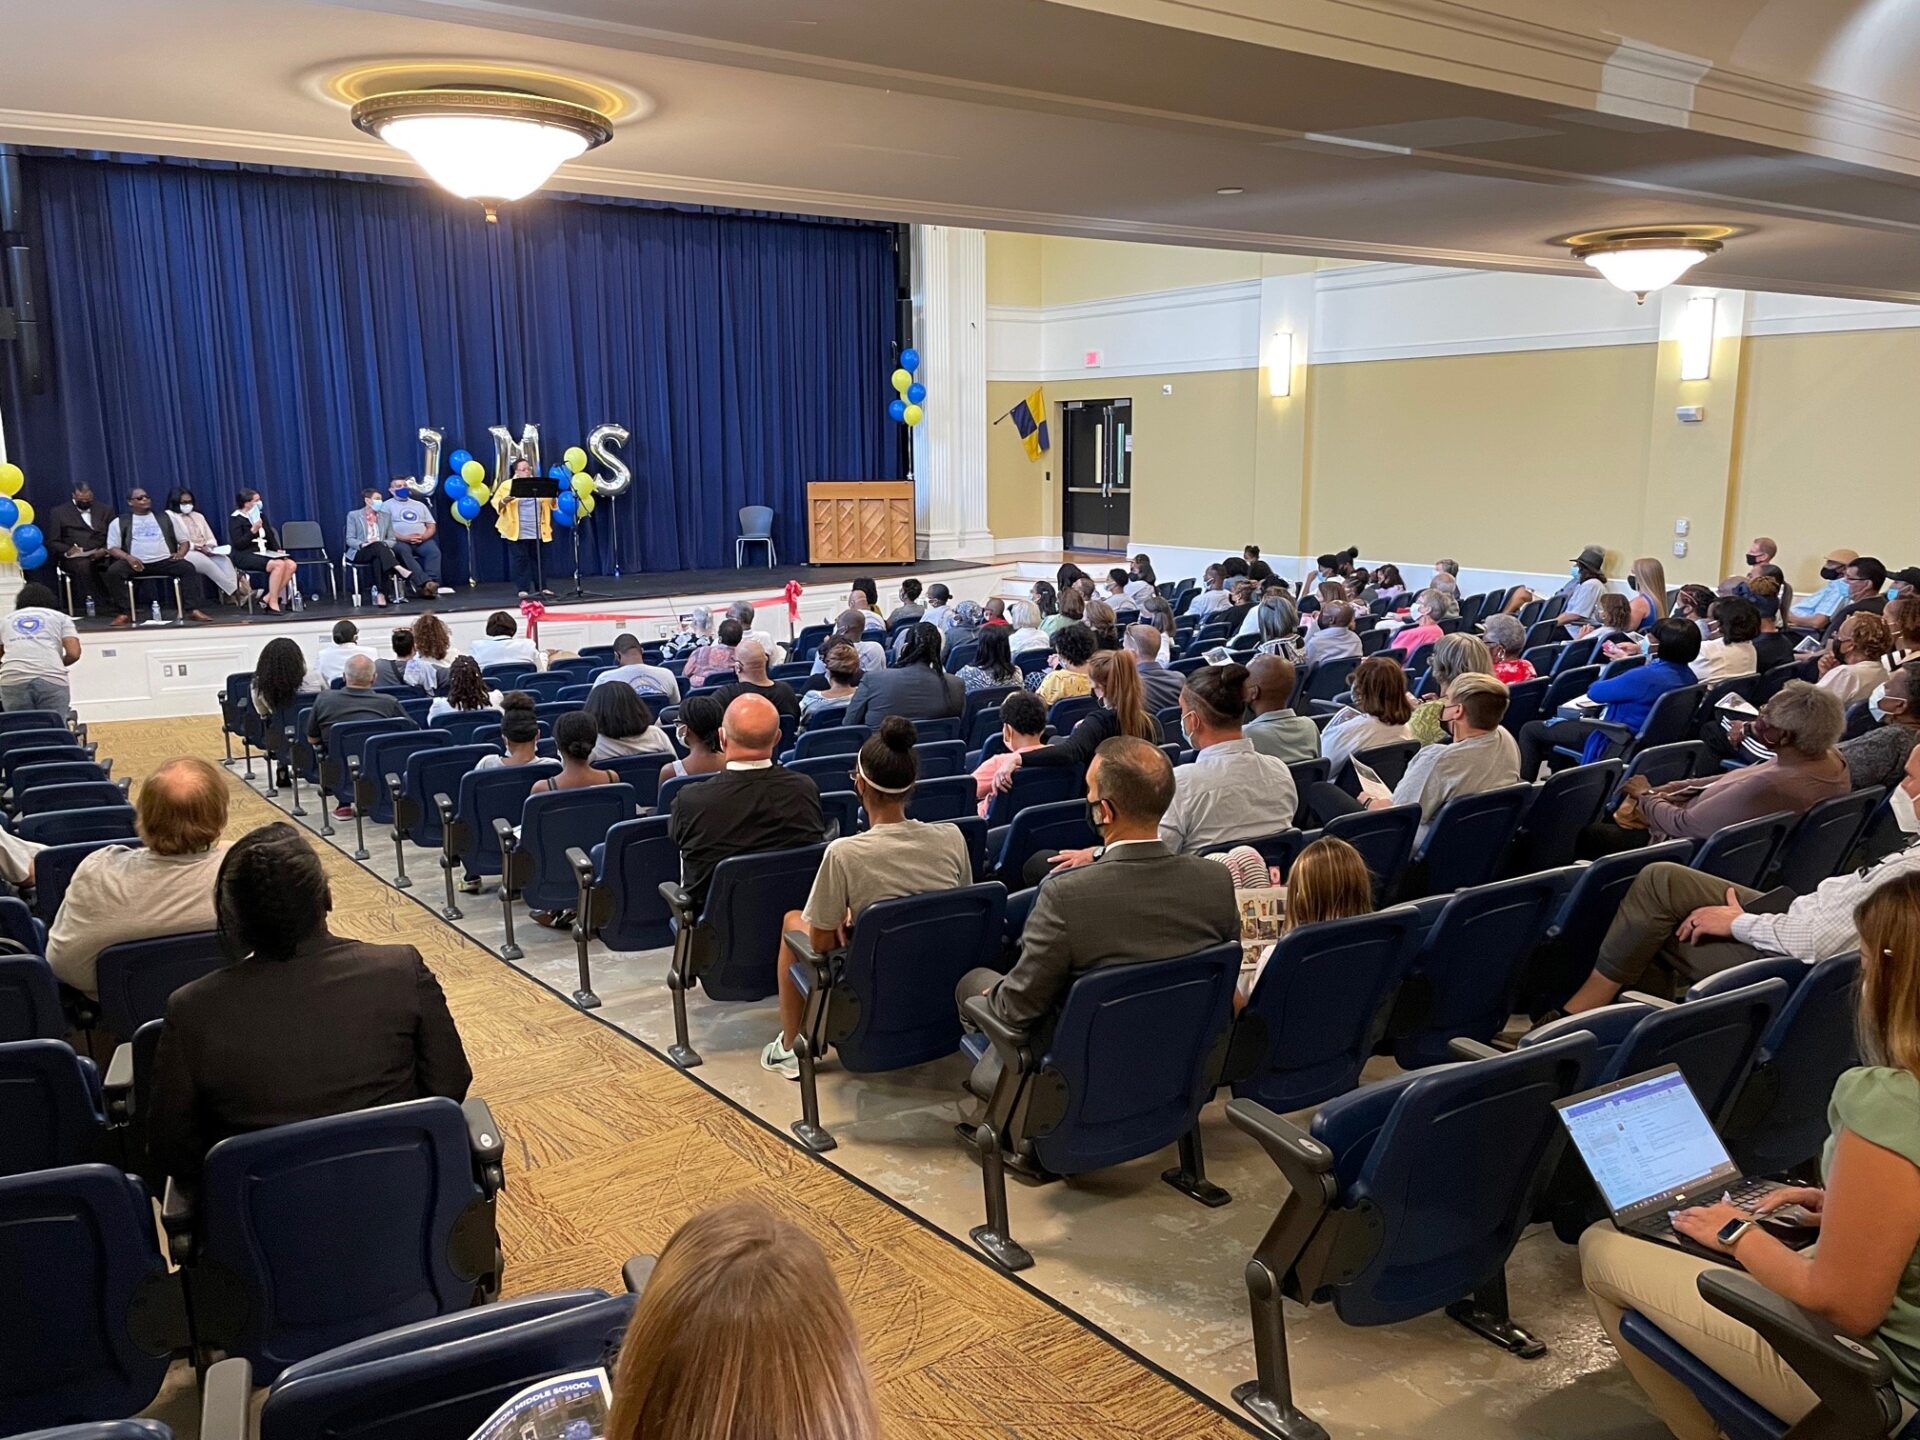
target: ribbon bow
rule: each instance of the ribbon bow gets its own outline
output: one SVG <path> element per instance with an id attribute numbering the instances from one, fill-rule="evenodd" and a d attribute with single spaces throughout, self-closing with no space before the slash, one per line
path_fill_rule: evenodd
<path id="1" fill-rule="evenodd" d="M 538 626 L 546 611 L 546 607 L 537 600 L 530 598 L 521 601 L 519 610 L 527 625 L 529 639 L 538 642 Z"/>
<path id="2" fill-rule="evenodd" d="M 790 623 L 797 623 L 800 616 L 800 600 L 804 589 L 797 580 L 790 580 L 786 585 L 783 592 L 789 617 Z"/>

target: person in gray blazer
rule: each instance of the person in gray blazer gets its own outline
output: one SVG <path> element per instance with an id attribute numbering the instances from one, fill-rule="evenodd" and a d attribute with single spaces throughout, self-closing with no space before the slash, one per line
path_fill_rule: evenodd
<path id="1" fill-rule="evenodd" d="M 1161 748 L 1139 738 L 1119 736 L 1101 743 L 1086 774 L 1089 819 L 1104 842 L 1090 863 L 1056 871 L 1040 883 L 1021 935 L 1018 961 L 1004 977 L 983 966 L 965 974 L 956 989 L 957 1005 L 982 994 L 997 1017 L 1035 1034 L 1035 1054 L 1041 1052 L 1073 978 L 1095 968 L 1177 958 L 1240 938 L 1240 916 L 1232 879 L 1225 866 L 1198 856 L 1177 855 L 1159 837 L 1159 823 L 1174 796 L 1172 765 Z M 968 1088 L 989 1096 L 1000 1065 L 991 1049 L 975 1071 Z"/>
<path id="2" fill-rule="evenodd" d="M 963 712 L 966 690 L 957 676 L 946 674 L 942 662 L 943 641 L 939 630 L 932 623 L 920 622 L 903 631 L 903 647 L 898 666 L 866 672 L 847 706 L 845 725 L 876 724 L 890 714 L 913 720 L 959 717 Z"/>
<path id="3" fill-rule="evenodd" d="M 373 590 L 375 606 L 386 607 L 395 573 L 409 580 L 412 572 L 402 567 L 394 548 L 394 534 L 381 491 L 376 486 L 363 488 L 361 506 L 346 516 L 344 556 L 349 562 L 372 569 L 375 577 Z M 357 591 L 359 582 L 357 574 L 352 574 L 349 581 Z"/>

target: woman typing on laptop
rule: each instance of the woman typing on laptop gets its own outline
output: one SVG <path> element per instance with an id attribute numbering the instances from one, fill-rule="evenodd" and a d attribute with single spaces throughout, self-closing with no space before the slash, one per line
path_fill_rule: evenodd
<path id="1" fill-rule="evenodd" d="M 1855 911 L 1862 958 L 1858 1027 L 1865 1064 L 1844 1073 L 1835 1085 L 1829 1108 L 1831 1135 L 1821 1160 L 1825 1186 L 1777 1189 L 1764 1197 L 1751 1213 L 1724 1202 L 1677 1211 L 1671 1227 L 1707 1249 L 1730 1257 L 1767 1288 L 1870 1345 L 1890 1361 L 1895 1389 L 1908 1404 L 1920 1404 L 1920 874 L 1907 874 L 1877 888 Z M 1757 1334 L 1705 1302 L 1695 1278 L 1715 1262 L 1628 1234 L 1603 1221 L 1586 1232 L 1580 1246 L 1583 1280 L 1622 1360 L 1678 1440 L 1713 1440 L 1717 1427 L 1683 1384 L 1619 1338 L 1622 1310 L 1634 1309 L 1768 1411 L 1791 1424 L 1815 1407 L 1815 1395 Z M 1797 1252 L 1753 1221 L 1793 1204 L 1820 1230 L 1817 1247 Z"/>

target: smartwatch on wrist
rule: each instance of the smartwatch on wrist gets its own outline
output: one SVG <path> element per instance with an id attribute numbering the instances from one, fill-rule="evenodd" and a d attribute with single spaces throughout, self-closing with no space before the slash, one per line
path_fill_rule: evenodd
<path id="1" fill-rule="evenodd" d="M 1716 1236 L 1720 1245 L 1731 1252 L 1740 1237 L 1759 1223 L 1752 1216 L 1742 1216 L 1729 1221 L 1721 1227 Z"/>

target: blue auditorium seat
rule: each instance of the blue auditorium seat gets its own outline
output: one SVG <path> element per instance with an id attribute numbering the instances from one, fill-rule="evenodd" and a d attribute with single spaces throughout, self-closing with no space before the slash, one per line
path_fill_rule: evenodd
<path id="1" fill-rule="evenodd" d="M 109 1130 L 97 1072 L 91 1061 L 80 1056 L 62 1040 L 30 1039 L 0 1044 L 0 1177 L 118 1159 Z"/>
<path id="2" fill-rule="evenodd" d="M 821 792 L 852 790 L 851 777 L 857 754 L 851 750 L 832 754 L 812 755 L 786 762 L 786 768 L 813 779 Z"/>
<path id="3" fill-rule="evenodd" d="M 1319 833 L 1323 837 L 1342 839 L 1359 851 L 1373 879 L 1376 904 L 1383 904 L 1398 893 L 1411 861 L 1423 813 L 1417 805 L 1404 805 L 1339 816 L 1325 823 Z"/>
<path id="4" fill-rule="evenodd" d="M 1705 690 L 1704 685 L 1694 684 L 1667 691 L 1656 699 L 1636 731 L 1621 723 L 1594 719 L 1587 722 L 1592 734 L 1580 749 L 1556 746 L 1553 754 L 1572 763 L 1612 756 L 1629 761 L 1642 749 L 1685 741 L 1693 737 L 1695 730 L 1694 718 Z"/>
<path id="5" fill-rule="evenodd" d="M 1064 735 L 1069 734 L 1074 725 L 1098 708 L 1099 702 L 1091 694 L 1067 697 L 1054 702 L 1048 708 L 1046 716 L 1047 723 L 1057 734 Z"/>
<path id="6" fill-rule="evenodd" d="M 671 815 L 673 802 L 680 791 L 691 785 L 710 779 L 715 771 L 695 774 L 667 777 L 659 782 L 654 807 L 657 813 Z"/>
<path id="7" fill-rule="evenodd" d="M 660 885 L 677 881 L 681 873 L 680 853 L 669 836 L 670 816 L 657 814 L 619 822 L 607 831 L 604 841 L 586 850 L 571 848 L 565 853 L 576 882 L 574 937 L 580 982 L 572 998 L 581 1009 L 597 1008 L 600 1003 L 592 988 L 588 946 L 595 937 L 616 952 L 649 950 L 673 943 L 672 913 L 660 894 Z"/>
<path id="8" fill-rule="evenodd" d="M 216 932 L 208 931 L 119 943 L 100 950 L 97 961 L 99 1023 L 117 1037 L 131 1037 L 143 1023 L 164 1017 L 169 998 L 179 988 L 230 963 Z"/>
<path id="9" fill-rule="evenodd" d="M 970 776 L 967 764 L 968 746 L 962 739 L 921 740 L 913 746 L 918 776 L 921 782 L 956 776 Z"/>
<path id="10" fill-rule="evenodd" d="M 33 908 L 35 918 L 49 926 L 54 919 L 74 871 L 88 855 L 113 845 L 139 848 L 142 842 L 130 835 L 54 844 L 36 855 Z"/>
<path id="11" fill-rule="evenodd" d="M 620 782 L 634 789 L 636 804 L 643 809 L 652 809 L 656 803 L 662 770 L 676 760 L 676 754 L 667 752 L 616 757 L 598 762 L 597 767 L 614 773 Z"/>
<path id="12" fill-rule="evenodd" d="M 462 918 L 454 897 L 453 871 L 456 861 L 464 872 L 466 889 L 477 894 L 483 877 L 502 874 L 503 862 L 493 821 L 502 817 L 515 824 L 534 785 L 561 772 L 557 762 L 538 760 L 526 765 L 468 772 L 458 779 L 457 803 L 443 791 L 432 797 L 441 815 L 443 870 L 445 874 L 447 899 L 443 914 L 450 919 Z"/>
<path id="13" fill-rule="evenodd" d="M 621 783 L 529 794 L 520 812 L 517 835 L 514 820 L 504 815 L 494 818 L 495 838 L 503 857 L 500 896 L 504 930 L 503 959 L 518 959 L 523 953 L 515 943 L 512 904 L 522 898 L 531 910 L 556 911 L 571 909 L 577 898 L 578 880 L 567 858 L 570 850 L 588 850 L 601 843 L 614 826 L 636 816 L 636 797 L 632 788 Z"/>
<path id="14" fill-rule="evenodd" d="M 1598 820 L 1607 798 L 1619 780 L 1624 765 L 1619 760 L 1605 760 L 1566 768 L 1554 773 L 1534 789 L 1512 840 L 1502 874 L 1516 875 L 1571 865 L 1576 859 L 1576 842 L 1582 830 Z"/>
<path id="15" fill-rule="evenodd" d="M 454 742 L 450 733 L 434 727 L 372 734 L 362 742 L 355 779 L 354 804 L 372 823 L 391 826 L 394 822 L 395 790 L 404 794 L 404 777 L 409 758 L 415 753 L 451 748 Z"/>
<path id="16" fill-rule="evenodd" d="M 1721 827 L 1701 842 L 1690 862 L 1692 868 L 1736 885 L 1757 889 L 1762 886 L 1795 822 L 1792 812 L 1780 811 Z"/>
<path id="17" fill-rule="evenodd" d="M 988 817 L 989 873 L 1001 879 L 1010 889 L 1025 886 L 1024 871 L 1032 856 L 1058 850 L 1082 848 L 1098 844 L 1098 837 L 1087 818 L 1086 806 L 1082 800 L 1061 798 L 1048 803 L 1027 804 L 1016 811 L 997 840 L 992 829 L 994 818 L 991 806 Z M 1076 777 L 1070 769 L 1023 771 L 1016 772 L 1016 792 L 1025 774 Z"/>
<path id="18" fill-rule="evenodd" d="M 856 754 L 872 732 L 871 727 L 864 725 L 842 725 L 824 728 L 817 723 L 797 735 L 792 750 L 782 758 L 795 760 L 824 755 Z"/>
<path id="19" fill-rule="evenodd" d="M 970 1236 L 994 1262 L 1010 1272 L 1030 1267 L 1033 1259 L 1010 1233 L 1004 1175 L 1006 1164 L 1031 1165 L 1044 1175 L 1076 1175 L 1137 1159 L 1178 1142 L 1180 1163 L 1161 1178 L 1210 1208 L 1228 1203 L 1228 1193 L 1207 1181 L 1197 1121 L 1219 1078 L 1220 1047 L 1232 1020 L 1231 998 L 1240 969 L 1241 947 L 1236 941 L 1175 959 L 1094 968 L 1073 979 L 1043 1050 L 1037 1054 L 1033 1035 L 1001 1022 L 982 996 L 967 999 L 962 1014 L 998 1056 L 1000 1072 L 972 1141 L 982 1164 L 986 1219 Z"/>
<path id="20" fill-rule="evenodd" d="M 907 812 L 910 818 L 928 822 L 955 820 L 978 815 L 976 784 L 971 775 L 957 775 L 920 779 L 909 800 Z"/>
<path id="21" fill-rule="evenodd" d="M 1458 1063 L 1366 1086 L 1321 1106 L 1307 1135 L 1268 1108 L 1237 1098 L 1227 1105 L 1228 1120 L 1261 1144 L 1287 1181 L 1288 1194 L 1246 1268 L 1258 1379 L 1235 1388 L 1234 1399 L 1271 1428 L 1296 1438 L 1323 1432 L 1295 1406 L 1287 1360 L 1283 1294 L 1310 1303 L 1330 1300 L 1344 1324 L 1393 1324 L 1439 1310 L 1517 1355 L 1538 1356 L 1545 1346 L 1512 1321 L 1507 1300 L 1505 1263 L 1529 1220 L 1536 1177 L 1558 1152 L 1564 1136 L 1552 1103 L 1582 1089 L 1593 1064 L 1593 1039 L 1579 1034 L 1510 1054 Z"/>
<path id="22" fill-rule="evenodd" d="M 463 745 L 456 741 L 448 745 L 411 751 L 405 758 L 402 770 L 385 774 L 390 790 L 397 779 L 400 791 L 392 798 L 397 889 L 411 888 L 413 882 L 405 868 L 404 839 L 427 849 L 443 849 L 444 837 L 441 813 L 435 798 L 442 794 L 457 795 L 460 781 L 485 756 L 500 753 L 497 747 L 486 745 Z"/>
<path id="23" fill-rule="evenodd" d="M 67 728 L 66 717 L 58 711 L 37 709 L 11 710 L 0 714 L 0 735 L 11 735 L 23 732 L 49 730 L 66 732 Z"/>
<path id="24" fill-rule="evenodd" d="M 90 762 L 96 760 L 93 749 L 79 744 L 64 730 L 59 732 L 35 730 L 0 736 L 0 741 L 11 740 L 21 742 L 0 751 L 0 788 L 12 790 L 16 777 L 21 771 L 35 766 L 56 763 Z"/>
<path id="25" fill-rule="evenodd" d="M 1804 813 L 1781 847 L 1769 884 L 1787 886 L 1803 896 L 1811 893 L 1820 883 L 1842 869 L 1886 791 L 1878 786 L 1858 789 L 1849 794 L 1819 802 Z"/>
<path id="26" fill-rule="evenodd" d="M 110 777 L 105 766 L 95 761 L 77 760 L 24 766 L 14 772 L 14 787 L 16 800 L 41 787 L 92 781 L 108 781 Z"/>
<path id="27" fill-rule="evenodd" d="M 136 837 L 135 812 L 131 805 L 119 804 L 39 814 L 21 818 L 10 827 L 19 838 L 47 846 L 66 845 L 89 840 L 132 840 Z"/>
<path id="28" fill-rule="evenodd" d="M 1680 840 L 1609 855 L 1577 868 L 1573 883 L 1542 935 L 1527 972 L 1521 1008 L 1534 1015 L 1560 1008 L 1589 976 L 1606 931 L 1636 876 L 1650 865 L 1661 862 L 1686 864 L 1693 846 L 1691 841 Z"/>
<path id="29" fill-rule="evenodd" d="M 675 930 L 668 982 L 674 1009 L 676 1039 L 667 1058 L 686 1069 L 700 1065 L 701 1058 L 688 1042 L 686 992 L 697 980 L 711 1000 L 760 1000 L 776 994 L 781 923 L 786 913 L 804 907 L 825 849 L 825 844 L 736 856 L 721 861 L 712 874 L 704 907 L 697 910 L 689 892 L 675 880 L 657 887 L 672 913 Z"/>
<path id="30" fill-rule="evenodd" d="M 403 715 L 360 720 L 342 720 L 335 722 L 317 748 L 320 759 L 320 782 L 329 799 L 343 804 L 352 803 L 356 766 L 361 757 L 364 740 L 375 735 L 414 731 L 418 729 L 413 721 Z"/>
<path id="31" fill-rule="evenodd" d="M 487 726 L 498 726 L 501 722 L 501 712 L 491 707 L 469 712 L 446 711 L 428 721 L 428 728 L 447 730 L 457 746 L 472 743 L 475 731 Z"/>
<path id="32" fill-rule="evenodd" d="M 1071 766 L 1023 767 L 1015 770 L 1010 788 L 993 794 L 985 817 L 991 830 L 1010 825 L 1020 812 L 1029 807 L 1082 799 L 1084 795 L 1084 779 L 1077 768 Z"/>
<path id="33" fill-rule="evenodd" d="M 1426 893 L 1437 895 L 1487 883 L 1495 878 L 1533 794 L 1533 786 L 1518 784 L 1480 793 L 1456 796 L 1442 804 L 1433 816 L 1415 858 L 1415 879 L 1424 883 Z"/>
<path id="34" fill-rule="evenodd" d="M 824 832 L 830 838 L 853 835 L 866 828 L 866 818 L 858 796 L 849 785 L 846 789 L 823 789 L 819 796 Z"/>
<path id="35" fill-rule="evenodd" d="M 16 815 L 25 816 L 57 811 L 126 804 L 127 794 L 115 781 L 95 778 L 55 783 L 39 784 L 31 788 L 17 789 L 14 807 Z M 52 766 L 34 766 L 33 771 L 57 768 Z M 16 772 L 16 785 L 26 772 Z"/>

